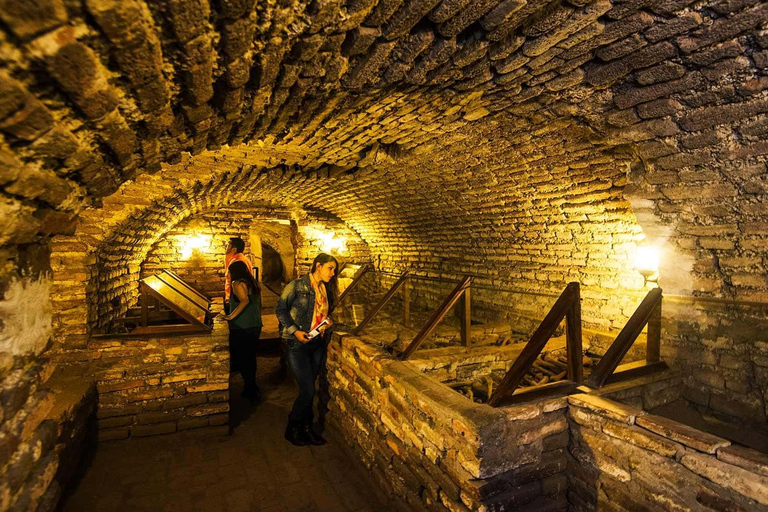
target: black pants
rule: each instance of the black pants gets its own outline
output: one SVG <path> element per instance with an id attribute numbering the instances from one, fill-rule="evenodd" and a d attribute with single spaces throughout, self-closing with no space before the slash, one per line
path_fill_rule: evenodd
<path id="1" fill-rule="evenodd" d="M 289 421 L 299 423 L 313 423 L 313 401 L 315 394 L 315 384 L 321 368 L 325 364 L 326 350 L 327 343 L 321 335 L 313 340 L 305 344 L 301 344 L 298 340 L 288 340 L 286 344 L 286 360 L 296 379 L 299 389 L 299 394 L 289 415 Z"/>
<path id="2" fill-rule="evenodd" d="M 229 335 L 231 351 L 231 356 L 236 367 L 238 368 L 245 383 L 245 391 L 248 393 L 257 389 L 256 382 L 256 373 L 257 369 L 256 354 L 256 349 L 261 330 L 258 326 L 257 328 L 237 329 L 230 328 L 230 335 Z"/>

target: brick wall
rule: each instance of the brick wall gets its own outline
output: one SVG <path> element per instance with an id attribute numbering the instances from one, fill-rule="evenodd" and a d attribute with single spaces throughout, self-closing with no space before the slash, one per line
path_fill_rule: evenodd
<path id="1" fill-rule="evenodd" d="M 636 503 L 639 499 L 647 510 L 668 510 L 675 508 L 698 510 L 719 510 L 736 509 L 760 511 L 768 509 L 768 479 L 765 475 L 764 454 L 731 443 L 726 440 L 684 425 L 608 399 L 586 395 L 569 396 L 569 418 L 571 434 L 570 452 L 573 458 L 568 464 L 569 501 L 573 509 L 579 511 L 595 510 L 605 503 Z"/>
<path id="2" fill-rule="evenodd" d="M 330 393 L 328 422 L 370 470 L 385 490 L 417 510 L 479 510 L 486 506 L 492 509 L 502 504 L 529 507 L 550 507 L 553 511 L 567 508 L 565 472 L 567 439 L 566 399 L 545 400 L 539 403 L 496 409 L 470 401 L 436 380 L 421 373 L 416 366 L 396 360 L 379 349 L 349 335 L 336 335 L 329 347 L 327 375 Z"/>

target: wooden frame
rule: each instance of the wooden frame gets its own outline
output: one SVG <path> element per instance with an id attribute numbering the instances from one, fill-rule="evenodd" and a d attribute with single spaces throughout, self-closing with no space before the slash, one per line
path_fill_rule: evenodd
<path id="1" fill-rule="evenodd" d="M 118 318 L 114 321 L 124 323 L 135 321 L 139 324 L 125 336 L 141 335 L 195 333 L 212 332 L 212 325 L 207 324 L 210 314 L 210 301 L 209 297 L 179 278 L 175 273 L 166 270 L 162 270 L 150 276 L 140 280 L 139 286 L 140 292 L 140 307 L 135 317 Z M 164 321 L 170 319 L 170 316 L 160 311 L 160 303 L 187 322 L 186 324 L 169 324 L 151 325 L 152 321 Z"/>
<path id="2" fill-rule="evenodd" d="M 343 300 L 347 297 L 360 281 L 363 276 L 370 270 L 370 266 L 367 264 L 363 264 L 355 273 L 352 278 L 352 282 L 347 287 L 339 296 L 336 304 L 341 304 Z M 346 266 L 346 263 L 343 265 Z M 338 272 L 341 273 L 341 270 Z"/>
<path id="3" fill-rule="evenodd" d="M 370 322 L 373 318 L 394 296 L 400 288 L 404 286 L 409 276 L 409 272 L 405 271 L 376 305 L 365 317 L 357 327 L 351 332 L 355 335 L 359 334 Z"/>
<path id="4" fill-rule="evenodd" d="M 400 356 L 400 360 L 407 360 L 418 348 L 421 344 L 444 318 L 452 306 L 463 296 L 465 297 L 460 314 L 462 318 L 461 327 L 462 342 L 466 347 L 470 343 L 469 328 L 471 313 L 469 304 L 470 298 L 469 291 L 473 279 L 472 276 L 465 276 L 444 301 Z"/>
<path id="5" fill-rule="evenodd" d="M 660 361 L 660 353 L 662 292 L 662 288 L 655 288 L 648 293 L 594 369 L 586 383 L 591 388 L 598 389 L 606 384 L 657 372 L 666 369 L 667 365 Z M 626 364 L 619 366 L 619 364 L 641 333 L 646 324 L 648 324 L 647 337 L 646 360 Z"/>
<path id="6" fill-rule="evenodd" d="M 489 399 L 488 404 L 494 407 L 516 403 L 551 395 L 572 392 L 583 379 L 583 367 L 580 296 L 580 285 L 576 282 L 570 282 L 561 294 Z M 564 317 L 566 321 L 567 380 L 535 386 L 515 393 L 522 380 L 559 326 Z"/>

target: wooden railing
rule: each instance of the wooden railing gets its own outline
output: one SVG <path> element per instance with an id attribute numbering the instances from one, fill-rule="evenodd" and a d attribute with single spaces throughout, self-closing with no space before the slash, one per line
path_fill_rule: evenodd
<path id="1" fill-rule="evenodd" d="M 450 309 L 460 298 L 464 297 L 464 299 L 460 304 L 461 340 L 463 345 L 468 347 L 471 343 L 470 328 L 471 311 L 470 306 L 471 297 L 470 292 L 471 283 L 473 278 L 470 276 L 465 276 L 443 302 L 400 356 L 400 360 L 406 360 L 415 352 L 422 343 L 434 330 L 447 314 Z"/>
<path id="2" fill-rule="evenodd" d="M 471 294 L 470 289 L 472 278 L 466 275 L 443 302 L 399 357 L 403 360 L 408 359 L 434 330 L 447 314 L 451 307 L 463 298 L 459 303 L 460 331 L 463 346 L 470 346 L 471 342 L 470 328 L 471 322 Z M 368 313 L 352 332 L 357 336 L 390 301 L 402 288 L 403 294 L 403 322 L 407 327 L 410 323 L 410 276 L 408 271 L 405 271 L 381 299 Z"/>
<path id="3" fill-rule="evenodd" d="M 488 401 L 489 405 L 496 407 L 520 402 L 548 395 L 573 391 L 583 379 L 582 339 L 581 326 L 580 287 L 576 281 L 568 284 L 498 386 Z M 549 383 L 531 387 L 518 393 L 514 393 L 564 318 L 566 319 L 567 380 Z"/>
<path id="4" fill-rule="evenodd" d="M 586 382 L 587 386 L 597 389 L 608 383 L 640 376 L 666 369 L 667 365 L 660 360 L 662 290 L 656 287 L 648 293 L 595 368 Z M 647 324 L 647 344 L 645 361 L 638 361 L 618 366 L 643 330 Z"/>
<path id="5" fill-rule="evenodd" d="M 357 285 L 361 282 L 361 278 L 370 270 L 370 265 L 364 263 L 355 273 L 352 278 L 352 281 L 347 287 L 339 296 L 335 304 L 341 304 L 344 299 L 350 295 Z M 343 267 L 339 271 L 340 274 Z M 345 262 L 344 266 L 347 264 Z"/>
<path id="6" fill-rule="evenodd" d="M 406 283 L 409 276 L 409 272 L 405 271 L 375 306 L 368 313 L 352 332 L 353 335 L 358 335 L 371 321 L 390 301 L 395 295 Z"/>

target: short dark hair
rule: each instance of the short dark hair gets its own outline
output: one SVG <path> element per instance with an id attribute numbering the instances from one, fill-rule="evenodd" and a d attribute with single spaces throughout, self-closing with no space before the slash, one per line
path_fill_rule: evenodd
<path id="1" fill-rule="evenodd" d="M 231 237 L 230 240 L 231 245 L 236 249 L 237 249 L 237 253 L 241 253 L 244 251 L 245 247 L 245 243 L 243 239 L 239 237 Z"/>

